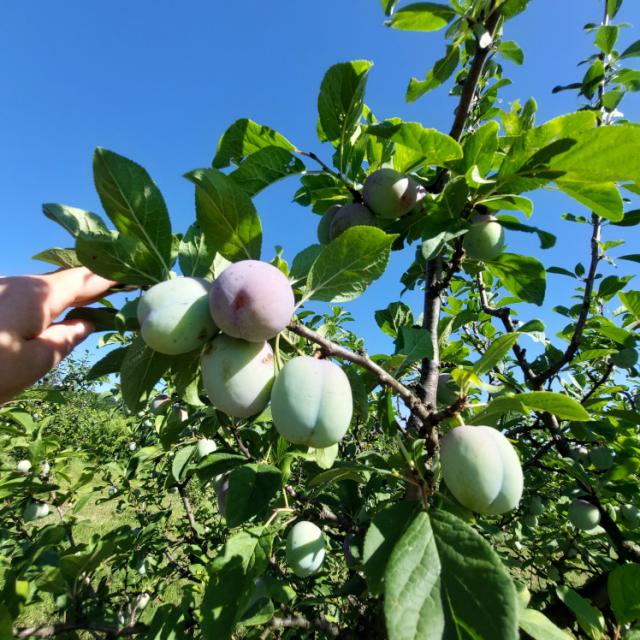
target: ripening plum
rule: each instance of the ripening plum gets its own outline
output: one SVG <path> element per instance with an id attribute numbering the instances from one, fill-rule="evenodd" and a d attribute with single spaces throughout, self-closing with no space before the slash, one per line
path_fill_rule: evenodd
<path id="1" fill-rule="evenodd" d="M 306 356 L 298 356 L 287 362 L 278 375 L 274 384 L 271 395 L 271 407 L 274 426 L 283 437 L 291 443 L 310 446 L 316 448 L 326 448 L 340 441 L 347 431 L 352 415 L 352 394 L 349 380 L 340 367 L 328 360 L 321 360 Z"/>
<path id="2" fill-rule="evenodd" d="M 336 214 L 342 207 L 342 205 L 332 205 L 322 216 L 317 228 L 317 235 L 318 241 L 322 244 L 327 244 L 331 241 L 330 232 L 331 224 Z"/>
<path id="3" fill-rule="evenodd" d="M 438 407 L 448 407 L 455 403 L 459 397 L 459 388 L 451 374 L 446 373 L 439 374 L 436 400 Z"/>
<path id="4" fill-rule="evenodd" d="M 142 338 L 149 347 L 163 354 L 176 355 L 195 350 L 211 338 L 215 332 L 215 326 L 208 308 L 209 283 L 203 279 L 186 277 L 180 277 L 159 283 L 144 293 L 139 302 L 137 312 Z"/>
<path id="5" fill-rule="evenodd" d="M 587 448 L 583 446 L 579 446 L 571 450 L 570 453 L 571 458 L 577 461 L 583 461 L 588 458 L 589 452 Z"/>
<path id="6" fill-rule="evenodd" d="M 493 215 L 479 215 L 474 217 L 470 228 L 464 236 L 463 241 L 463 246 L 467 257 L 474 260 L 489 261 L 494 260 L 503 252 L 505 243 L 504 230 L 502 226 Z"/>
<path id="7" fill-rule="evenodd" d="M 336 238 L 349 228 L 355 226 L 377 226 L 375 216 L 366 206 L 359 203 L 351 203 L 340 208 L 334 215 L 330 225 L 329 236 L 331 241 Z"/>
<path id="8" fill-rule="evenodd" d="M 49 505 L 45 503 L 37 502 L 31 501 L 33 502 L 28 503 L 23 512 L 23 521 L 26 522 L 34 521 L 34 520 L 46 517 L 49 513 Z"/>
<path id="9" fill-rule="evenodd" d="M 442 472 L 446 485 L 458 501 L 467 508 L 482 514 L 500 514 L 517 507 L 523 491 L 523 473 L 517 453 L 506 437 L 497 430 L 488 426 L 464 426 L 455 427 L 442 439 L 440 452 Z"/>
<path id="10" fill-rule="evenodd" d="M 198 458 L 201 459 L 205 457 L 211 453 L 215 452 L 217 448 L 215 441 L 207 438 L 203 438 L 198 440 L 197 445 L 197 450 Z"/>
<path id="11" fill-rule="evenodd" d="M 600 523 L 600 512 L 596 506 L 585 500 L 581 499 L 577 499 L 572 502 L 569 507 L 568 512 L 569 519 L 576 528 L 587 531 L 594 529 Z"/>
<path id="12" fill-rule="evenodd" d="M 273 352 L 271 346 L 266 342 L 249 342 L 225 335 L 219 335 L 204 351 L 201 362 L 202 380 L 210 400 L 215 407 L 233 417 L 249 417 L 262 411 L 268 403 L 271 389 L 275 375 Z"/>
<path id="13" fill-rule="evenodd" d="M 620 511 L 622 515 L 624 520 L 628 527 L 633 529 L 640 526 L 640 509 L 639 509 L 633 505 L 626 504 L 621 507 Z"/>
<path id="14" fill-rule="evenodd" d="M 245 260 L 234 263 L 227 267 L 212 285 L 209 302 L 212 316 L 218 327 L 227 335 L 252 342 L 262 342 L 272 338 L 286 327 L 294 311 L 294 295 L 287 277 L 278 269 L 270 264 L 256 260 Z"/>
<path id="15" fill-rule="evenodd" d="M 364 203 L 377 215 L 382 218 L 397 218 L 409 213 L 424 196 L 426 190 L 411 177 L 389 168 L 382 168 L 369 175 L 363 184 L 363 193 Z"/>
<path id="16" fill-rule="evenodd" d="M 155 397 L 151 403 L 150 410 L 154 415 L 162 414 L 166 409 L 170 400 L 169 396 L 165 394 L 160 394 Z"/>
<path id="17" fill-rule="evenodd" d="M 22 475 L 26 475 L 31 471 L 32 465 L 30 461 L 26 459 L 23 459 L 18 462 L 16 466 L 16 472 Z"/>
<path id="18" fill-rule="evenodd" d="M 322 566 L 325 555 L 325 544 L 323 532 L 313 523 L 308 521 L 299 521 L 290 529 L 286 543 L 286 555 L 287 563 L 296 575 L 300 577 L 307 577 L 317 572 Z"/>

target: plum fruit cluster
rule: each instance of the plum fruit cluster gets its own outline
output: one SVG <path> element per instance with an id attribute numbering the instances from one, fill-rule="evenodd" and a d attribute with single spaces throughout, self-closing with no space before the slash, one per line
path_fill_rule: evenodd
<path id="1" fill-rule="evenodd" d="M 165 354 L 178 355 L 204 346 L 201 358 L 202 382 L 211 402 L 216 408 L 232 417 L 245 418 L 261 413 L 271 400 L 275 428 L 287 441 L 319 448 L 330 447 L 345 435 L 352 417 L 352 394 L 348 379 L 340 367 L 329 361 L 300 356 L 287 362 L 277 377 L 272 347 L 268 342 L 286 327 L 294 312 L 295 302 L 293 291 L 287 277 L 275 266 L 256 260 L 246 260 L 230 264 L 212 284 L 198 278 L 178 277 L 153 286 L 140 299 L 138 310 L 142 338 L 150 348 Z M 170 398 L 157 397 L 152 407 L 153 412 L 163 411 Z M 210 445 L 201 441 L 197 452 L 201 457 L 210 453 Z"/>

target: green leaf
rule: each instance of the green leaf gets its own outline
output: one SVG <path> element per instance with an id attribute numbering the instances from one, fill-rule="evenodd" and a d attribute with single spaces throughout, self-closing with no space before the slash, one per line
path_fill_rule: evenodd
<path id="1" fill-rule="evenodd" d="M 571 182 L 559 179 L 556 183 L 559 189 L 563 192 L 587 207 L 596 214 L 606 219 L 617 222 L 623 219 L 623 201 L 619 191 L 615 183 L 603 183 L 597 184 L 589 183 Z"/>
<path id="2" fill-rule="evenodd" d="M 550 413 L 563 420 L 580 421 L 587 421 L 591 418 L 589 414 L 580 403 L 564 394 L 552 392 L 542 391 L 538 392 L 527 392 L 511 396 L 503 396 L 493 399 L 482 412 L 473 417 L 472 424 L 483 424 L 483 420 L 492 416 L 501 416 L 508 412 L 527 414 L 531 411 L 542 411 Z"/>
<path id="3" fill-rule="evenodd" d="M 184 479 L 186 475 L 187 466 L 194 455 L 197 449 L 196 445 L 188 445 L 178 450 L 174 456 L 171 467 L 171 474 L 177 483 L 181 483 Z"/>
<path id="4" fill-rule="evenodd" d="M 421 153 L 424 159 L 424 164 L 444 166 L 450 161 L 461 159 L 463 155 L 462 147 L 452 138 L 434 129 L 424 128 L 418 123 L 387 120 L 379 124 L 368 127 L 367 132 L 378 137 L 391 140 L 397 144 L 410 148 Z"/>
<path id="5" fill-rule="evenodd" d="M 110 232 L 99 216 L 93 213 L 65 205 L 59 204 L 48 203 L 43 205 L 43 212 L 46 217 L 58 223 L 75 238 L 83 234 L 104 234 Z"/>
<path id="6" fill-rule="evenodd" d="M 571 640 L 571 636 L 558 627 L 543 614 L 533 609 L 525 609 L 520 611 L 519 620 L 519 627 L 534 640 Z"/>
<path id="7" fill-rule="evenodd" d="M 266 187 L 285 177 L 303 172 L 305 168 L 305 164 L 290 151 L 276 146 L 263 148 L 250 155 L 229 175 L 251 198 Z"/>
<path id="8" fill-rule="evenodd" d="M 119 347 L 111 351 L 93 365 L 87 374 L 87 380 L 94 380 L 108 374 L 119 372 L 129 347 Z"/>
<path id="9" fill-rule="evenodd" d="M 219 140 L 216 154 L 212 163 L 213 167 L 219 169 L 227 167 L 232 163 L 240 164 L 244 158 L 266 147 L 278 147 L 292 152 L 296 148 L 285 138 L 277 132 L 269 127 L 257 123 L 245 118 L 236 121 L 228 128 Z"/>
<path id="10" fill-rule="evenodd" d="M 383 310 L 379 310 L 375 311 L 375 320 L 380 329 L 386 334 L 395 339 L 397 336 L 400 328 L 404 326 L 412 326 L 414 323 L 413 315 L 409 306 L 399 301 L 388 304 L 387 308 Z"/>
<path id="11" fill-rule="evenodd" d="M 431 2 L 421 2 L 402 7 L 393 16 L 388 25 L 396 29 L 403 30 L 427 32 L 437 31 L 447 25 L 456 15 L 455 11 L 448 6 Z"/>
<path id="12" fill-rule="evenodd" d="M 416 362 L 420 361 L 424 358 L 433 358 L 433 340 L 430 332 L 425 329 L 403 326 L 399 330 L 396 353 L 405 356 L 394 371 L 393 376 L 397 377 L 407 369 L 411 365 Z"/>
<path id="13" fill-rule="evenodd" d="M 223 451 L 219 450 L 211 453 L 201 460 L 196 467 L 195 472 L 203 485 L 204 484 L 219 475 L 227 472 L 239 466 L 244 464 L 247 460 L 245 456 L 229 451 Z"/>
<path id="14" fill-rule="evenodd" d="M 604 623 L 604 618 L 601 613 L 586 600 L 575 591 L 565 586 L 557 586 L 556 592 L 561 601 L 575 614 L 579 624 L 582 629 L 588 636 L 594 640 L 598 640 L 603 637 L 605 628 Z"/>
<path id="15" fill-rule="evenodd" d="M 121 367 L 121 380 L 123 399 L 128 408 L 132 411 L 136 412 L 146 403 L 155 385 L 170 366 L 171 362 L 171 357 L 152 350 L 145 344 L 142 338 L 137 337 L 128 348 Z"/>
<path id="16" fill-rule="evenodd" d="M 362 116 L 364 95 L 368 73 L 372 65 L 371 61 L 361 60 L 340 63 L 333 66 L 327 71 L 322 81 L 318 98 L 318 110 L 320 122 L 323 131 L 329 141 L 338 142 L 342 145 L 347 141 Z"/>
<path id="17" fill-rule="evenodd" d="M 541 249 L 545 249 L 553 247 L 556 243 L 556 236 L 537 227 L 526 225 L 519 223 L 515 217 L 511 216 L 500 216 L 500 222 L 503 227 L 507 229 L 529 233 L 534 233 L 538 235 Z"/>
<path id="18" fill-rule="evenodd" d="M 390 16 L 393 12 L 397 4 L 398 0 L 381 0 L 381 4 L 384 12 L 386 16 Z"/>
<path id="19" fill-rule="evenodd" d="M 76 253 L 81 263 L 95 273 L 105 278 L 114 280 L 124 284 L 143 285 L 152 285 L 164 279 L 166 275 L 166 268 L 156 255 L 149 250 L 147 246 L 138 240 L 114 231 L 108 234 L 96 235 L 79 235 L 76 240 Z"/>
<path id="20" fill-rule="evenodd" d="M 598 297 L 607 300 L 611 299 L 615 294 L 622 290 L 633 277 L 634 276 L 626 276 L 622 277 L 616 276 L 606 276 L 600 283 L 598 290 Z"/>
<path id="21" fill-rule="evenodd" d="M 419 513 L 394 547 L 385 572 L 385 619 L 390 640 L 434 640 L 444 638 L 500 638 L 504 640 L 516 640 L 518 636 L 517 625 L 517 595 L 510 576 L 491 547 L 473 528 L 447 512 L 433 511 L 430 518 L 425 512 Z"/>
<path id="22" fill-rule="evenodd" d="M 270 503 L 276 496 L 280 489 L 281 483 L 281 472 L 273 466 L 261 464 L 247 464 L 232 471 L 229 475 L 229 490 L 227 495 L 225 516 L 229 527 L 238 526 L 254 516 L 268 509 Z"/>
<path id="23" fill-rule="evenodd" d="M 619 27 L 615 25 L 602 25 L 597 29 L 595 41 L 596 46 L 605 54 L 610 54 L 614 47 L 618 37 L 619 31 Z"/>
<path id="24" fill-rule="evenodd" d="M 38 253 L 31 257 L 34 259 L 58 266 L 64 269 L 83 266 L 78 258 L 75 249 L 55 248 L 51 248 Z"/>
<path id="25" fill-rule="evenodd" d="M 486 263 L 486 269 L 500 280 L 500 284 L 511 293 L 523 301 L 532 303 L 541 306 L 544 300 L 546 288 L 546 274 L 544 266 L 536 258 L 507 253 L 502 253 L 496 261 Z"/>
<path id="26" fill-rule="evenodd" d="M 475 375 L 480 376 L 485 374 L 492 370 L 507 354 L 517 342 L 520 334 L 517 331 L 500 336 L 497 340 L 492 341 L 491 345 L 478 361 L 473 365 L 472 370 Z"/>
<path id="27" fill-rule="evenodd" d="M 337 443 L 328 447 L 319 449 L 309 448 L 309 457 L 322 469 L 330 469 L 333 465 L 339 453 L 339 448 Z"/>
<path id="28" fill-rule="evenodd" d="M 634 622 L 640 620 L 640 564 L 632 563 L 628 563 L 617 567 L 608 575 L 608 591 L 614 613 L 618 624 L 622 625 Z"/>
<path id="29" fill-rule="evenodd" d="M 549 163 L 549 170 L 564 172 L 563 180 L 592 183 L 615 182 L 626 180 L 640 181 L 640 154 L 636 154 L 640 141 L 640 126 L 621 124 L 616 126 L 600 127 L 581 132 L 575 145 L 563 153 L 553 157 Z"/>
<path id="30" fill-rule="evenodd" d="M 510 60 L 516 64 L 522 65 L 524 61 L 524 54 L 522 50 L 515 41 L 504 41 L 500 43 L 498 48 L 500 52 L 504 58 Z"/>
<path id="31" fill-rule="evenodd" d="M 402 501 L 391 505 L 378 512 L 373 518 L 365 536 L 363 551 L 363 561 L 364 571 L 369 589 L 374 595 L 382 592 L 383 583 L 386 566 L 394 547 L 419 509 L 419 504 L 414 501 Z"/>
<path id="32" fill-rule="evenodd" d="M 104 209 L 118 231 L 127 236 L 136 237 L 142 241 L 152 254 L 156 255 L 168 273 L 171 261 L 172 237 L 170 221 L 165 202 L 158 188 L 144 168 L 129 159 L 102 148 L 96 148 L 93 162 L 94 182 Z"/>
<path id="33" fill-rule="evenodd" d="M 619 293 L 618 296 L 624 306 L 629 313 L 636 319 L 640 319 L 640 291 L 629 291 L 627 292 Z"/>
<path id="34" fill-rule="evenodd" d="M 262 230 L 260 220 L 250 197 L 229 177 L 214 169 L 199 169 L 191 172 L 185 176 L 196 185 L 196 204 L 197 220 L 210 245 L 224 257 L 231 261 L 260 258 L 262 238 Z"/>
<path id="35" fill-rule="evenodd" d="M 415 78 L 411 78 L 406 92 L 406 98 L 407 102 L 412 102 L 428 92 L 433 90 L 445 83 L 451 76 L 458 66 L 460 57 L 460 49 L 458 46 L 448 45 L 446 51 L 445 56 L 436 61 L 432 69 L 428 71 L 425 80 L 421 81 Z"/>
<path id="36" fill-rule="evenodd" d="M 307 247 L 297 254 L 292 261 L 290 272 L 290 277 L 295 281 L 300 281 L 306 278 L 312 266 L 316 259 L 323 250 L 323 246 L 319 244 L 315 244 Z"/>
<path id="37" fill-rule="evenodd" d="M 335 302 L 342 302 L 354 299 L 363 293 L 367 286 L 383 274 L 389 259 L 391 246 L 396 236 L 387 234 L 379 229 L 367 226 L 356 226 L 348 229 L 325 247 L 315 260 L 309 272 L 303 298 Z"/>
<path id="38" fill-rule="evenodd" d="M 621 59 L 632 57 L 640 57 L 640 40 L 636 40 L 635 42 L 630 45 L 624 50 L 620 56 L 620 60 Z"/>
<path id="39" fill-rule="evenodd" d="M 489 197 L 478 201 L 478 204 L 482 204 L 492 211 L 509 210 L 521 211 L 529 218 L 533 212 L 533 202 L 529 199 L 522 196 L 510 194 L 504 194 Z"/>
<path id="40" fill-rule="evenodd" d="M 216 253 L 215 249 L 209 242 L 197 223 L 193 223 L 188 229 L 186 233 L 180 241 L 178 258 L 181 271 L 184 276 L 206 278 L 204 279 L 212 280 L 214 276 L 214 261 Z"/>
<path id="41" fill-rule="evenodd" d="M 484 124 L 469 135 L 464 138 L 463 145 L 463 159 L 455 164 L 455 169 L 459 174 L 464 174 L 475 165 L 478 169 L 481 175 L 486 175 L 492 168 L 494 155 L 497 150 L 498 144 L 498 140 L 499 124 L 493 120 Z"/>

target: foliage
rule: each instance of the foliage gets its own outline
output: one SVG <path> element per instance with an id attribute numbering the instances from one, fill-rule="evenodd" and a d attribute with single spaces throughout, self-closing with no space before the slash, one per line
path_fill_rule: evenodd
<path id="1" fill-rule="evenodd" d="M 141 166 L 109 150 L 95 151 L 94 182 L 112 231 L 100 216 L 68 206 L 45 204 L 45 214 L 72 234 L 76 248 L 46 250 L 41 257 L 65 267 L 79 262 L 106 277 L 143 289 L 172 277 L 172 270 L 213 280 L 232 262 L 263 257 L 261 217 L 251 198 L 280 178 L 300 181 L 293 198 L 312 216 L 349 201 L 360 202 L 366 177 L 381 167 L 408 174 L 425 193 L 409 214 L 349 228 L 327 244 L 309 246 L 291 259 L 280 251 L 268 260 L 290 278 L 298 305 L 293 320 L 272 342 L 278 370 L 296 355 L 330 357 L 343 366 L 353 394 L 353 418 L 347 435 L 337 444 L 320 450 L 287 443 L 272 426 L 270 407 L 250 418 L 233 419 L 210 404 L 199 374 L 200 351 L 168 356 L 152 351 L 139 336 L 134 299 L 112 314 L 102 345 L 115 347 L 87 375 L 105 383 L 111 373 L 120 377 L 106 397 L 87 387 L 84 373 L 66 377 L 71 393 L 55 377 L 0 410 L 3 445 L 32 461 L 32 472 L 20 475 L 7 460 L 1 480 L 0 623 L 4 636 L 30 637 L 45 630 L 25 627 L 38 606 L 55 625 L 48 635 L 86 630 L 101 637 L 198 638 L 388 637 L 394 640 L 456 637 L 490 639 L 575 637 L 638 637 L 640 620 L 639 410 L 636 361 L 640 300 L 622 261 L 638 262 L 638 255 L 621 255 L 621 236 L 640 222 L 631 202 L 640 194 L 640 127 L 621 119 L 619 108 L 626 93 L 640 89 L 639 72 L 625 65 L 640 54 L 640 44 L 617 45 L 625 34 L 614 21 L 623 0 L 606 0 L 602 23 L 587 25 L 596 47 L 580 80 L 554 90 L 576 90 L 581 101 L 579 110 L 537 125 L 534 99 L 502 109 L 499 91 L 509 83 L 502 63 L 523 64 L 524 52 L 506 37 L 511 17 L 526 12 L 528 0 L 455 0 L 404 5 L 381 0 L 389 28 L 427 32 L 445 29 L 445 52 L 423 79 L 410 79 L 406 97 L 411 102 L 448 82 L 457 105 L 449 134 L 395 118 L 377 119 L 364 99 L 372 62 L 359 60 L 332 65 L 320 84 L 317 130 L 331 160 L 300 149 L 275 130 L 242 118 L 221 135 L 211 166 L 186 173 L 195 190 L 195 223 L 176 234 L 159 188 Z M 514 446 L 524 467 L 525 491 L 520 507 L 500 516 L 473 514 L 458 503 L 441 479 L 439 438 L 461 422 L 498 428 Z M 394 353 L 368 355 L 363 341 L 350 330 L 348 307 L 307 308 L 306 302 L 349 303 L 385 272 L 391 254 L 407 245 L 414 255 L 387 307 L 374 312 L 375 323 L 394 341 Z M 548 263 L 542 252 L 557 241 L 534 210 L 529 192 L 552 187 L 574 200 L 577 213 L 563 216 L 574 231 L 589 230 L 585 261 L 570 269 Z M 484 263 L 465 256 L 463 240 L 475 215 L 495 214 L 506 233 L 538 234 L 542 251 L 534 257 L 503 252 Z M 286 565 L 285 542 L 294 520 L 321 525 L 327 550 L 323 567 L 311 577 L 299 577 Z M 570 525 L 566 512 L 576 498 L 596 507 L 601 524 L 585 532 Z M 575 296 L 552 308 L 546 292 L 548 279 L 570 278 Z M 103 528 L 87 536 L 82 514 L 93 505 L 112 509 Z M 449 373 L 458 390 L 453 404 L 437 405 L 439 372 Z M 56 507 L 47 518 L 24 524 L 21 511 L 35 499 Z M 399 297 L 416 288 L 424 293 L 424 313 L 418 318 Z M 65 462 L 78 457 L 75 444 L 88 439 L 94 447 L 72 474 Z M 134 450 L 96 432 L 110 422 L 110 429 L 139 445 Z M 536 306 L 565 327 L 551 338 Z M 217 449 L 200 459 L 196 442 L 203 437 L 215 440 Z M 151 399 L 163 390 L 170 400 L 158 408 Z M 39 397 L 50 407 L 45 417 L 38 408 Z M 558 242 L 576 243 L 573 231 Z M 606 263 L 619 268 L 605 277 Z"/>

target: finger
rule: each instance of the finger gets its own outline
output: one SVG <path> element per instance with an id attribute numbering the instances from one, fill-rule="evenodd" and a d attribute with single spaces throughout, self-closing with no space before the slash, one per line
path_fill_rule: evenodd
<path id="1" fill-rule="evenodd" d="M 6 392 L 6 386 L 12 397 L 36 382 L 65 357 L 93 331 L 93 325 L 85 320 L 70 320 L 51 325 L 37 337 L 23 342 L 20 351 L 12 358 L 15 364 L 11 380 L 7 380 L 7 375 L 0 376 L 3 396 Z"/>
<path id="2" fill-rule="evenodd" d="M 47 303 L 51 320 L 55 319 L 67 308 L 71 306 L 83 306 L 103 297 L 110 288 L 118 283 L 115 281 L 106 279 L 93 273 L 84 267 L 60 271 L 40 277 L 48 284 L 49 288 Z"/>

